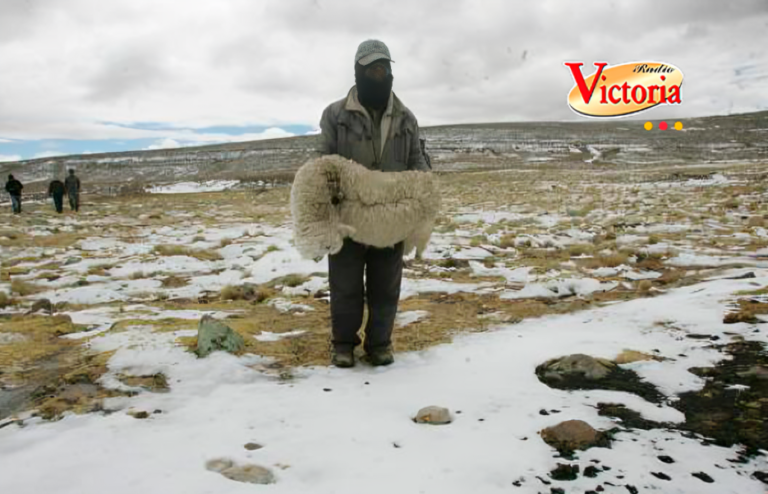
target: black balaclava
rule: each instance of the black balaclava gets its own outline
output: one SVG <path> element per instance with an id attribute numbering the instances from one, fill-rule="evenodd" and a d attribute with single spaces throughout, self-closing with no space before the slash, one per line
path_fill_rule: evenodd
<path id="1" fill-rule="evenodd" d="M 372 79 L 365 74 L 366 67 L 356 62 L 355 67 L 355 80 L 357 88 L 359 101 L 364 107 L 368 107 L 379 110 L 383 110 L 387 105 L 392 88 L 393 78 L 390 70 L 383 80 L 379 81 Z M 382 60 L 381 62 L 390 67 L 389 60 Z"/>

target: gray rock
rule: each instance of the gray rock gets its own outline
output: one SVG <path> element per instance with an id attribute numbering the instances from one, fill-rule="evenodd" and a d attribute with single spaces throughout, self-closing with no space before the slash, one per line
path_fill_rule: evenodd
<path id="1" fill-rule="evenodd" d="M 577 450 L 585 450 L 595 446 L 604 446 L 607 440 L 604 434 L 596 430 L 587 423 L 580 420 L 570 420 L 561 423 L 553 427 L 543 429 L 540 433 L 543 440 L 548 444 L 561 452 L 571 452 Z"/>
<path id="2" fill-rule="evenodd" d="M 414 420 L 415 422 L 428 424 L 439 425 L 449 424 L 453 420 L 449 410 L 442 407 L 431 406 L 420 409 Z"/>
<path id="3" fill-rule="evenodd" d="M 257 450 L 262 448 L 263 446 L 259 444 L 251 442 L 244 444 L 244 449 L 251 451 Z"/>
<path id="4" fill-rule="evenodd" d="M 206 469 L 219 473 L 223 476 L 231 480 L 240 482 L 256 484 L 272 484 L 277 481 L 274 475 L 268 468 L 253 464 L 249 464 L 237 465 L 231 460 L 224 458 L 211 460 L 206 463 Z"/>
<path id="5" fill-rule="evenodd" d="M 199 324 L 198 331 L 198 337 L 196 353 L 200 357 L 204 357 L 217 350 L 223 350 L 232 353 L 238 352 L 244 348 L 245 344 L 244 339 L 235 331 L 221 322 L 213 318 L 208 315 L 204 315 Z"/>
<path id="6" fill-rule="evenodd" d="M 583 354 L 576 354 L 551 360 L 540 366 L 537 372 L 545 379 L 553 379 L 557 380 L 569 377 L 578 377 L 590 380 L 597 380 L 602 379 L 609 375 L 616 367 L 614 363 L 605 359 L 599 359 Z"/>

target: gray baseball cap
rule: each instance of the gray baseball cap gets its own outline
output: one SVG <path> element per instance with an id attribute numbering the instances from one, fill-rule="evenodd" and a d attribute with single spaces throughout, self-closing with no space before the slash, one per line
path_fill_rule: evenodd
<path id="1" fill-rule="evenodd" d="M 365 66 L 379 59 L 385 59 L 394 62 L 390 57 L 389 49 L 384 43 L 378 40 L 368 39 L 370 40 L 363 41 L 358 47 L 355 57 L 355 62 Z"/>

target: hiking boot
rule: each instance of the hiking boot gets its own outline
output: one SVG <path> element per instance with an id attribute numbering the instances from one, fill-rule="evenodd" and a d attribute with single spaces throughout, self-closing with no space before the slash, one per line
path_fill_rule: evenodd
<path id="1" fill-rule="evenodd" d="M 392 364 L 394 360 L 393 352 L 391 347 L 381 348 L 372 350 L 367 353 L 367 359 L 371 366 L 386 366 Z"/>
<path id="2" fill-rule="evenodd" d="M 354 354 L 352 350 L 339 350 L 336 349 L 332 350 L 331 363 L 335 366 L 341 368 L 350 368 L 355 365 L 355 361 Z"/>

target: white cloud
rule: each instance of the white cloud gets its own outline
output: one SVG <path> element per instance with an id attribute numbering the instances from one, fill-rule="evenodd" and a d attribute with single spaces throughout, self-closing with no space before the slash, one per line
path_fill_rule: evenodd
<path id="1" fill-rule="evenodd" d="M 562 62 L 567 60 L 623 62 L 646 59 L 667 61 L 681 67 L 686 77 L 678 117 L 758 110 L 764 107 L 768 53 L 758 47 L 768 21 L 768 4 L 763 0 L 724 2 L 697 0 L 631 2 L 618 0 L 606 4 L 603 0 L 519 2 L 484 0 L 482 9 L 469 0 L 391 0 L 385 9 L 376 3 L 335 0 L 278 0 L 213 2 L 170 0 L 71 0 L 67 2 L 0 2 L 0 95 L 0 134 L 5 139 L 173 139 L 181 145 L 243 139 L 213 135 L 193 136 L 183 130 L 219 125 L 263 125 L 277 128 L 290 124 L 317 125 L 324 106 L 344 96 L 353 82 L 352 59 L 359 41 L 376 36 L 388 43 L 393 57 L 394 89 L 423 125 L 510 120 L 579 120 L 568 108 L 565 97 L 574 83 Z M 137 122 L 159 122 L 182 130 L 178 132 L 131 129 L 103 122 L 131 125 Z M 61 39 L 67 38 L 68 57 L 61 57 Z M 654 110 L 654 118 L 662 118 L 669 107 Z"/>
<path id="2" fill-rule="evenodd" d="M 9 143 L 13 142 L 13 141 L 5 139 L 0 138 L 0 143 Z"/>
<path id="3" fill-rule="evenodd" d="M 54 150 L 50 150 L 48 151 L 44 151 L 36 153 L 33 157 L 33 159 L 45 158 L 50 157 L 61 156 L 68 153 L 66 153 L 59 151 Z"/>
<path id="4" fill-rule="evenodd" d="M 281 138 L 294 136 L 294 134 L 280 128 L 275 127 L 271 127 L 259 133 L 248 133 L 237 135 L 214 133 L 197 133 L 187 130 L 173 131 L 169 134 L 174 137 L 166 137 L 145 148 L 147 150 L 165 149 L 208 144 L 212 144 L 232 142 L 243 142 L 268 139 Z M 169 131 L 157 131 L 158 134 L 168 134 Z"/>
<path id="5" fill-rule="evenodd" d="M 178 141 L 170 138 L 164 138 L 147 147 L 143 149 L 147 150 L 151 150 L 166 149 L 177 148 L 181 146 Z"/>
<path id="6" fill-rule="evenodd" d="M 19 155 L 0 155 L 0 162 L 10 162 L 17 161 L 21 160 L 21 156 Z"/>

